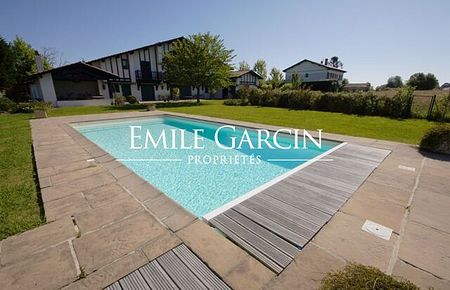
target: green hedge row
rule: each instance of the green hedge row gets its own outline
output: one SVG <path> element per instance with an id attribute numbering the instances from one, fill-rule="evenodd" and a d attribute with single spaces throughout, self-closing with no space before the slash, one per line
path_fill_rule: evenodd
<path id="1" fill-rule="evenodd" d="M 294 90 L 268 89 L 250 88 L 244 87 L 237 92 L 237 96 L 240 100 L 239 105 L 246 105 L 278 107 L 302 110 L 312 110 L 332 112 L 337 112 L 349 114 L 369 115 L 386 116 L 396 118 L 407 118 L 411 117 L 411 112 L 414 88 L 406 88 L 400 89 L 394 97 L 378 96 L 371 92 L 362 92 L 356 93 L 340 92 L 336 93 L 330 92 L 323 93 L 318 91 L 304 90 Z M 236 101 L 226 101 L 225 105 L 237 105 Z"/>

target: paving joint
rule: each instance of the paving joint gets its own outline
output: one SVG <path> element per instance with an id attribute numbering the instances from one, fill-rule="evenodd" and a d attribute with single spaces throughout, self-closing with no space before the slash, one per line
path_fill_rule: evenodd
<path id="1" fill-rule="evenodd" d="M 424 157 L 421 162 L 418 172 L 415 178 L 415 183 L 408 201 L 404 215 L 401 222 L 399 234 L 394 246 L 388 266 L 387 273 L 392 274 L 395 264 L 397 261 L 400 248 L 403 238 L 410 213 L 412 203 L 414 199 L 415 193 L 419 185 L 420 179 L 422 173 L 426 158 Z"/>

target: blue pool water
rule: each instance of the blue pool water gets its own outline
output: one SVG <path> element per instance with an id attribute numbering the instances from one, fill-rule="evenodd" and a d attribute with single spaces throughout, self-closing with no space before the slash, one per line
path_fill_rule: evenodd
<path id="1" fill-rule="evenodd" d="M 225 124 L 200 121 L 192 119 L 165 116 L 142 119 L 131 119 L 73 124 L 73 127 L 86 137 L 120 161 L 130 169 L 156 187 L 195 215 L 200 217 L 287 172 L 305 162 L 329 150 L 339 143 L 322 140 L 321 150 L 311 142 L 307 140 L 307 149 L 271 149 L 265 143 L 262 149 L 252 149 L 248 143 L 243 143 L 241 149 L 222 149 L 214 141 L 216 130 Z M 166 139 L 169 149 L 165 149 L 160 146 L 154 148 L 149 142 L 147 149 L 130 149 L 131 143 L 131 126 L 141 126 L 141 129 L 135 129 L 135 135 L 142 135 L 141 139 L 135 138 L 135 147 L 144 146 L 146 130 L 150 131 L 156 141 L 164 129 L 166 133 Z M 180 128 L 185 130 L 185 145 L 190 146 L 194 144 L 194 129 L 204 129 L 198 134 L 204 139 L 199 145 L 205 147 L 201 149 L 170 149 L 174 138 L 174 144 L 177 148 L 181 147 Z M 237 137 L 236 146 L 244 132 L 243 128 L 237 127 L 235 131 L 230 128 L 221 130 L 218 139 L 225 146 L 232 145 L 231 137 Z M 285 147 L 294 144 L 294 138 L 287 135 L 278 135 L 278 144 Z M 249 135 L 253 145 L 257 146 L 257 130 L 248 129 Z M 268 142 L 273 145 L 274 139 L 269 137 Z M 302 147 L 303 139 L 299 139 L 299 146 Z M 295 161 L 286 161 L 286 159 L 295 159 Z M 172 131 L 178 133 L 172 135 Z"/>

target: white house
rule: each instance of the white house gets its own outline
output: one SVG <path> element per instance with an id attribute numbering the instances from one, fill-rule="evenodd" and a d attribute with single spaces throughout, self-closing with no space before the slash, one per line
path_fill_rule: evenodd
<path id="1" fill-rule="evenodd" d="M 230 71 L 230 80 L 232 84 L 230 87 L 226 88 L 219 89 L 214 95 L 211 95 L 212 98 L 222 98 L 233 97 L 238 90 L 245 86 L 250 87 L 259 87 L 259 82 L 262 77 L 253 70 L 239 70 L 237 71 Z"/>
<path id="2" fill-rule="evenodd" d="M 285 74 L 285 80 L 291 83 L 293 74 L 297 74 L 300 78 L 303 84 L 306 84 L 319 89 L 329 86 L 334 81 L 340 82 L 343 80 L 343 76 L 346 71 L 342 69 L 330 66 L 327 59 L 322 63 L 315 62 L 307 59 L 305 59 L 283 70 Z"/>
<path id="3" fill-rule="evenodd" d="M 163 54 L 169 51 L 173 42 L 183 38 L 180 37 L 107 56 L 86 62 L 80 62 L 46 71 L 42 71 L 30 77 L 30 91 L 33 99 L 37 99 L 52 103 L 57 106 L 102 105 L 111 104 L 112 98 L 116 95 L 128 96 L 133 95 L 140 101 L 151 101 L 160 100 L 170 95 L 170 87 L 165 80 L 164 72 L 162 68 Z M 181 87 L 180 91 L 181 97 L 189 97 L 197 94 L 197 90 L 190 87 Z M 209 97 L 206 88 L 202 88 L 199 93 L 203 97 Z"/>

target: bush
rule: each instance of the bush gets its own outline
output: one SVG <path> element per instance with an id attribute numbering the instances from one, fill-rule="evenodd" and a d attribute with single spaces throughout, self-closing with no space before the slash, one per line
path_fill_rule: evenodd
<path id="1" fill-rule="evenodd" d="M 173 88 L 171 88 L 171 93 L 173 100 L 179 100 L 180 94 L 180 89 L 175 87 Z"/>
<path id="2" fill-rule="evenodd" d="M 29 102 L 28 103 L 24 102 L 26 103 L 17 103 L 13 109 L 12 112 L 15 113 L 32 113 L 34 110 L 34 104 Z"/>
<path id="3" fill-rule="evenodd" d="M 114 98 L 114 105 L 118 105 L 119 106 L 124 105 L 125 101 L 126 101 L 125 97 L 121 96 L 118 96 Z"/>
<path id="4" fill-rule="evenodd" d="M 321 286 L 322 290 L 346 289 L 350 290 L 354 289 L 355 290 L 365 289 L 369 290 L 386 289 L 409 289 L 407 290 L 420 289 L 408 280 L 400 280 L 386 274 L 379 270 L 379 269 L 358 264 L 350 263 L 343 270 L 329 273 L 322 281 Z"/>
<path id="5" fill-rule="evenodd" d="M 126 96 L 125 98 L 126 102 L 128 102 L 130 104 L 134 104 L 139 103 L 136 97 L 131 95 L 130 96 Z"/>
<path id="6" fill-rule="evenodd" d="M 223 103 L 224 105 L 231 106 L 240 106 L 241 104 L 241 100 L 239 99 L 226 99 Z"/>
<path id="7" fill-rule="evenodd" d="M 422 149 L 440 153 L 450 154 L 450 125 L 446 124 L 442 124 L 431 128 L 427 130 L 421 140 L 420 144 L 420 148 Z"/>
<path id="8" fill-rule="evenodd" d="M 379 96 L 372 92 L 360 92 L 356 93 L 342 92 L 330 92 L 324 93 L 307 89 L 288 89 L 288 86 L 280 89 L 271 89 L 266 87 L 257 89 L 251 89 L 247 92 L 249 105 L 280 107 L 301 110 L 313 110 L 344 113 L 347 114 L 372 115 L 386 116 L 396 118 L 407 118 L 411 117 L 412 113 L 413 88 L 408 87 L 400 89 L 393 97 L 383 96 Z"/>
<path id="9" fill-rule="evenodd" d="M 15 102 L 6 97 L 2 96 L 0 96 L 0 112 L 7 112 L 11 111 L 15 108 L 16 104 Z"/>

